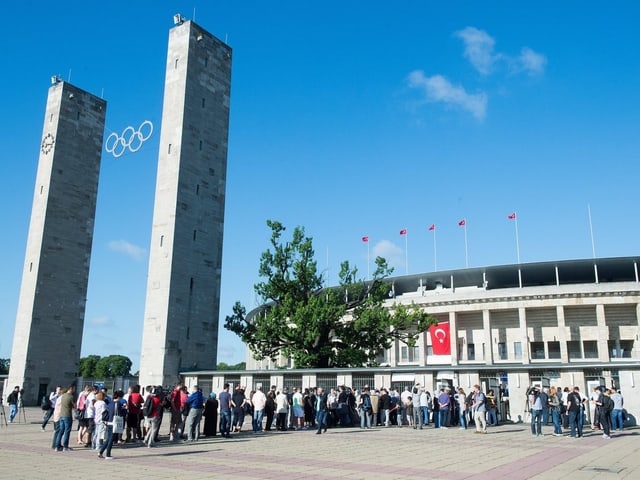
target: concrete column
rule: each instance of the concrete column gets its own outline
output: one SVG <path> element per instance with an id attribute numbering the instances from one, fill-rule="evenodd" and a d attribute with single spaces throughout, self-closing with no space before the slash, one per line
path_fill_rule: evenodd
<path id="1" fill-rule="evenodd" d="M 569 362 L 567 344 L 567 331 L 565 322 L 564 309 L 562 305 L 556 307 L 557 312 L 558 332 L 558 341 L 560 342 L 561 362 L 565 364 Z"/>
<path id="2" fill-rule="evenodd" d="M 491 365 L 493 362 L 493 358 L 494 354 L 493 349 L 493 339 L 491 334 L 490 319 L 490 311 L 486 309 L 482 311 L 483 317 L 483 326 L 485 341 L 485 356 L 484 360 L 486 364 Z"/>
<path id="3" fill-rule="evenodd" d="M 449 311 L 449 323 L 451 354 L 451 365 L 458 365 L 458 337 L 457 332 L 456 313 L 453 311 Z"/>
<path id="4" fill-rule="evenodd" d="M 608 347 L 609 332 L 606 324 L 604 304 L 598 304 L 596 307 L 597 331 L 598 360 L 602 362 L 610 362 L 610 357 Z"/>
<path id="5" fill-rule="evenodd" d="M 522 345 L 522 364 L 529 364 L 530 362 L 529 344 L 528 337 L 526 318 L 526 312 L 525 308 L 519 308 L 518 311 L 519 319 L 519 323 L 521 335 L 520 334 Z"/>

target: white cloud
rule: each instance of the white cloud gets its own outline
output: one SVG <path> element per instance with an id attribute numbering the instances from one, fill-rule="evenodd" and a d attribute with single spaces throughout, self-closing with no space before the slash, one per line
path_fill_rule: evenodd
<path id="1" fill-rule="evenodd" d="M 522 47 L 520 55 L 516 60 L 516 67 L 517 71 L 524 71 L 531 76 L 540 75 L 543 73 L 547 63 L 547 59 L 545 55 L 538 53 L 527 47 Z"/>
<path id="2" fill-rule="evenodd" d="M 403 249 L 392 242 L 388 240 L 381 240 L 373 246 L 372 251 L 373 257 L 382 257 L 387 260 L 388 265 L 394 268 L 397 273 L 404 265 Z"/>
<path id="3" fill-rule="evenodd" d="M 90 324 L 93 326 L 101 327 L 102 326 L 108 326 L 112 324 L 112 320 L 108 317 L 104 316 L 100 317 L 95 317 L 90 320 Z"/>
<path id="4" fill-rule="evenodd" d="M 146 255 L 146 250 L 142 248 L 132 244 L 124 240 L 116 240 L 108 242 L 108 248 L 113 251 L 125 254 L 126 255 L 137 261 L 143 260 Z"/>
<path id="5" fill-rule="evenodd" d="M 467 27 L 455 33 L 455 35 L 462 39 L 465 45 L 464 55 L 479 72 L 484 75 L 490 74 L 493 69 L 494 65 L 502 56 L 494 52 L 495 40 L 487 33 L 474 27 Z"/>
<path id="6" fill-rule="evenodd" d="M 487 95 L 483 92 L 475 94 L 467 93 L 463 87 L 451 84 L 444 76 L 440 75 L 426 76 L 422 70 L 417 70 L 410 73 L 408 78 L 409 86 L 413 88 L 420 88 L 424 90 L 426 100 L 433 102 L 440 102 L 460 108 L 471 113 L 480 120 L 485 119 L 488 100 Z"/>

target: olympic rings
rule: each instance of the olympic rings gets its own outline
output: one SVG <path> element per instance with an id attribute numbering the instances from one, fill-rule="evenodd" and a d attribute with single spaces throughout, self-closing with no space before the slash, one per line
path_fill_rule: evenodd
<path id="1" fill-rule="evenodd" d="M 145 120 L 140 125 L 136 131 L 132 126 L 128 126 L 123 130 L 121 134 L 111 133 L 107 138 L 105 144 L 105 150 L 116 158 L 120 157 L 128 150 L 132 153 L 136 152 L 142 147 L 143 143 L 149 139 L 153 132 L 153 125 L 151 121 Z"/>

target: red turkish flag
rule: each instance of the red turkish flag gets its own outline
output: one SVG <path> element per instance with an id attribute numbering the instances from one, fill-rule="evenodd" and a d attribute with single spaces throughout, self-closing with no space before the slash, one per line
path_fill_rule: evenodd
<path id="1" fill-rule="evenodd" d="M 434 231 L 436 228 L 435 224 L 432 224 L 429 228 L 428 230 L 430 231 Z"/>
<path id="2" fill-rule="evenodd" d="M 368 236 L 364 236 L 363 238 L 362 236 L 362 241 L 365 242 L 369 242 L 369 238 Z"/>
<path id="3" fill-rule="evenodd" d="M 407 234 L 407 230 L 406 229 L 402 229 L 400 232 L 400 235 L 405 235 Z"/>
<path id="4" fill-rule="evenodd" d="M 440 323 L 429 327 L 429 333 L 431 337 L 432 349 L 434 355 L 451 355 L 450 331 L 450 327 L 448 322 L 444 323 Z"/>
<path id="5" fill-rule="evenodd" d="M 515 212 L 513 213 L 509 215 L 508 214 L 508 219 L 516 219 L 516 214 Z"/>
<path id="6" fill-rule="evenodd" d="M 466 219 L 461 220 L 458 224 L 460 226 L 465 226 L 466 224 Z"/>

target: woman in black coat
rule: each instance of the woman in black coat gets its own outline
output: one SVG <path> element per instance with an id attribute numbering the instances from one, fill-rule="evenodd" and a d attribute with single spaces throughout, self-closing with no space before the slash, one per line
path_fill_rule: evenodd
<path id="1" fill-rule="evenodd" d="M 211 392 L 205 404 L 203 413 L 204 419 L 205 417 L 203 435 L 207 437 L 215 436 L 217 432 L 217 428 L 218 410 L 219 403 L 214 392 Z"/>

